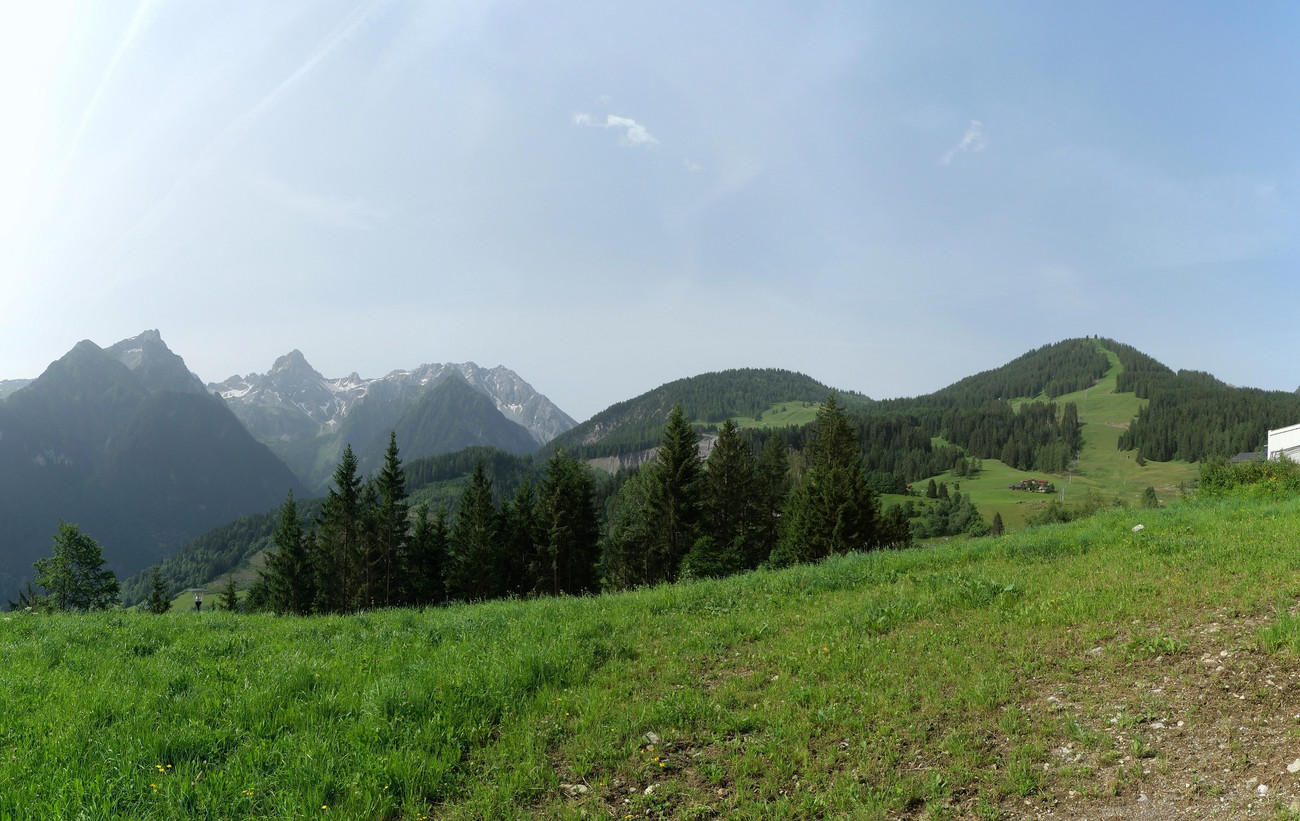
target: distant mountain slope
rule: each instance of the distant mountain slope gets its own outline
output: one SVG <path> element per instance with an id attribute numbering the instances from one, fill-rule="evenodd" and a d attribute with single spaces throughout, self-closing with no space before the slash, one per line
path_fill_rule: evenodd
<path id="1" fill-rule="evenodd" d="M 1137 397 L 1150 400 L 1119 440 L 1119 448 L 1136 451 L 1145 459 L 1160 461 L 1179 460 L 1196 461 L 1264 450 L 1268 430 L 1300 423 L 1300 396 L 1292 392 L 1263 390 L 1230 386 L 1207 373 L 1187 370 L 1174 371 L 1130 346 L 1104 340 L 1119 356 L 1124 369 L 1118 380 L 1119 390 L 1132 390 Z"/>
<path id="2" fill-rule="evenodd" d="M 777 369 L 733 369 L 676 380 L 632 399 L 611 406 L 585 422 L 558 436 L 551 443 L 586 459 L 624 454 L 655 447 L 660 439 L 665 421 L 674 404 L 681 402 L 687 418 L 697 422 L 716 423 L 735 417 L 755 417 L 781 402 L 822 402 L 832 389 L 803 374 Z"/>
<path id="3" fill-rule="evenodd" d="M 576 422 L 512 371 L 503 367 L 484 369 L 472 363 L 424 365 L 412 371 L 396 371 L 377 379 L 363 379 L 355 374 L 339 379 L 327 379 L 312 368 L 300 352 L 294 351 L 278 359 L 267 374 L 232 378 L 208 388 L 222 396 L 249 430 L 315 488 L 323 487 L 345 445 L 350 442 L 363 460 L 377 457 L 368 450 L 380 438 L 386 444 L 388 434 L 434 388 L 453 375 L 490 400 L 499 415 L 528 431 L 532 449 L 574 426 Z M 398 439 L 404 455 L 413 459 L 428 455 L 424 442 L 438 439 L 426 426 L 419 439 Z M 518 451 L 516 430 L 494 424 L 483 429 L 500 433 L 505 439 L 482 443 Z M 452 423 L 444 414 L 443 423 Z"/>
<path id="4" fill-rule="evenodd" d="M 153 331 L 105 349 L 85 340 L 53 364 L 37 379 L 0 402 L 0 596 L 12 593 L 21 579 L 32 576 L 31 562 L 49 551 L 50 538 L 61 519 L 77 523 L 103 545 L 105 558 L 119 575 L 131 574 L 214 525 L 275 504 L 298 480 L 269 450 L 252 438 L 221 400 L 210 395 Z"/>
<path id="5" fill-rule="evenodd" d="M 32 380 L 26 379 L 0 379 L 0 400 L 4 399 L 13 393 L 25 387 L 30 384 Z"/>

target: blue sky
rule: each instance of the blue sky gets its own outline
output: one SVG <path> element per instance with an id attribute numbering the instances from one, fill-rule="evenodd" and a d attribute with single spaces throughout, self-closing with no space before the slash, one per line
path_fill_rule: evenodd
<path id="1" fill-rule="evenodd" d="M 509 366 L 578 419 L 675 378 L 731 367 L 782 367 L 879 398 L 925 393 L 1059 339 L 1100 333 L 1138 347 L 1173 367 L 1206 370 L 1231 383 L 1292 391 L 1300 382 L 1295 349 L 1300 94 L 1293 44 L 1300 38 L 1300 6 L 1287 3 L 777 3 L 261 2 L 43 2 L 0 6 L 0 287 L 0 377 L 32 377 L 83 337 L 105 345 L 154 327 L 206 382 L 268 369 L 276 357 L 296 347 L 326 376 L 373 376 L 435 360 Z"/>

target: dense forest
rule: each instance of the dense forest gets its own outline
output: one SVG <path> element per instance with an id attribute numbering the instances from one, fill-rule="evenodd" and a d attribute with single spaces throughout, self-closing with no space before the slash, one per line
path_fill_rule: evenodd
<path id="1" fill-rule="evenodd" d="M 1136 450 L 1141 458 L 1159 461 L 1177 460 L 1200 461 L 1242 453 L 1262 451 L 1266 445 L 1267 431 L 1300 422 L 1300 396 L 1295 393 L 1232 387 L 1206 373 L 1186 370 L 1174 371 L 1127 345 L 1105 339 L 1105 344 L 1119 356 L 1123 369 L 1118 380 L 1118 388 L 1150 401 L 1119 440 L 1120 449 Z"/>

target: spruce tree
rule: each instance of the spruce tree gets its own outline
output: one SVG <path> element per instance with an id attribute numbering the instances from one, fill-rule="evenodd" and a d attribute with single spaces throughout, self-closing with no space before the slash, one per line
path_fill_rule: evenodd
<path id="1" fill-rule="evenodd" d="M 275 612 L 307 615 L 312 612 L 316 597 L 316 570 L 313 566 L 309 541 L 304 535 L 303 526 L 293 494 L 290 489 L 281 508 L 280 520 L 272 539 L 274 549 L 266 554 L 265 564 L 258 572 L 266 594 L 266 606 Z"/>
<path id="2" fill-rule="evenodd" d="M 782 538 L 771 560 L 778 565 L 820 560 L 830 555 L 876 547 L 879 543 L 879 504 L 867 486 L 858 439 L 846 414 L 831 394 L 820 409 L 812 430 L 809 451 L 810 465 L 787 503 Z"/>
<path id="3" fill-rule="evenodd" d="M 232 574 L 228 574 L 227 582 L 222 591 L 220 602 L 223 609 L 230 612 L 237 612 L 239 608 L 239 596 L 235 581 Z"/>
<path id="4" fill-rule="evenodd" d="M 406 478 L 396 442 L 395 432 L 391 432 L 384 464 L 378 477 L 379 507 L 377 512 L 379 583 L 382 604 L 387 607 L 399 604 L 405 599 L 401 589 L 407 576 L 406 565 L 406 551 L 409 528 L 409 510 L 406 501 Z"/>
<path id="5" fill-rule="evenodd" d="M 323 612 L 345 613 L 361 603 L 360 555 L 362 548 L 362 481 L 358 474 L 357 460 L 349 443 L 332 477 L 332 484 L 322 509 L 316 541 L 317 587 L 317 608 Z"/>
<path id="6" fill-rule="evenodd" d="M 417 508 L 415 525 L 409 542 L 407 603 L 417 606 L 430 606 L 442 603 L 446 598 L 446 586 L 444 576 L 444 568 L 449 542 L 448 515 L 445 507 L 440 507 L 432 520 L 429 514 L 429 506 L 426 501 Z"/>
<path id="7" fill-rule="evenodd" d="M 507 594 L 522 595 L 533 590 L 539 551 L 543 540 L 535 490 L 529 478 L 525 477 L 516 490 L 514 497 L 502 505 L 500 517 L 500 535 L 502 582 L 503 591 Z"/>
<path id="8" fill-rule="evenodd" d="M 117 603 L 120 586 L 113 572 L 103 567 L 105 563 L 99 543 L 81 531 L 77 525 L 60 521 L 58 533 L 54 537 L 53 555 L 35 561 L 36 584 L 45 590 L 40 602 L 45 606 L 57 610 L 90 610 L 105 609 Z"/>
<path id="9" fill-rule="evenodd" d="M 672 409 L 655 460 L 650 466 L 652 481 L 652 502 L 658 525 L 656 552 L 662 565 L 656 574 L 661 579 L 670 581 L 676 578 L 681 562 L 698 537 L 703 507 L 703 469 L 698 450 L 697 435 L 687 419 L 679 401 Z"/>
<path id="10" fill-rule="evenodd" d="M 146 604 L 146 609 L 157 616 L 170 611 L 172 603 L 162 579 L 159 566 L 155 565 L 149 571 L 150 594 Z"/>
<path id="11" fill-rule="evenodd" d="M 483 462 L 479 459 L 464 490 L 453 520 L 445 569 L 445 581 L 448 598 L 465 601 L 485 600 L 499 596 L 503 591 L 498 540 L 498 517 L 493 498 L 492 483 L 485 470 Z"/>
<path id="12" fill-rule="evenodd" d="M 732 564 L 736 565 L 731 572 L 756 565 L 754 553 L 760 517 L 759 501 L 757 494 L 757 463 L 747 443 L 741 439 L 734 421 L 728 419 L 723 424 L 704 467 L 705 513 L 702 531 L 711 541 L 712 548 L 720 553 L 717 561 L 708 561 L 701 554 L 710 547 L 697 540 L 691 550 L 695 565 L 708 564 L 710 568 L 708 575 L 726 575 Z"/>
<path id="13" fill-rule="evenodd" d="M 594 503 L 594 484 L 590 471 L 585 464 L 558 448 L 548 460 L 539 492 L 541 538 L 534 575 L 534 589 L 554 595 L 584 593 L 596 587 L 596 564 L 599 550 L 600 526 Z"/>
<path id="14" fill-rule="evenodd" d="M 758 459 L 756 469 L 756 495 L 757 516 L 755 532 L 745 556 L 747 568 L 753 569 L 766 562 L 779 541 L 781 518 L 789 492 L 789 458 L 785 441 L 775 432 L 771 432 Z"/>
<path id="15" fill-rule="evenodd" d="M 995 512 L 990 529 L 990 535 L 995 536 L 1000 536 L 1004 534 L 1004 524 L 1000 512 Z"/>

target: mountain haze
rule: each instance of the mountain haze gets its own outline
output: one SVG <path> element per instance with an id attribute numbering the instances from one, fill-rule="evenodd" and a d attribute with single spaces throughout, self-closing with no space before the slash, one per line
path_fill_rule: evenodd
<path id="1" fill-rule="evenodd" d="M 121 575 L 133 573 L 210 528 L 242 514 L 275 506 L 290 488 L 300 488 L 295 476 L 265 447 L 254 440 L 220 399 L 209 394 L 180 358 L 169 350 L 155 330 L 104 349 L 87 340 L 79 343 L 31 383 L 0 401 L 0 550 L 0 594 L 11 594 L 22 578 L 31 576 L 31 562 L 47 553 L 60 519 L 76 523 L 100 542 L 111 567 Z"/>
<path id="2" fill-rule="evenodd" d="M 512 452 L 535 449 L 575 425 L 575 421 L 507 367 L 484 369 L 473 363 L 423 365 L 411 371 L 396 371 L 376 379 L 364 379 L 354 373 L 339 379 L 326 378 L 312 367 L 297 349 L 279 358 L 265 375 L 251 374 L 207 386 L 222 397 L 254 436 L 266 444 L 313 488 L 320 488 L 329 477 L 345 445 L 351 443 L 363 464 L 374 464 L 390 433 L 401 424 L 411 437 L 398 434 L 404 460 L 446 452 L 446 442 L 493 445 Z M 426 401 L 431 393 L 452 377 L 488 399 L 488 404 L 441 401 L 442 416 L 434 418 Z M 466 432 L 470 427 L 499 438 L 475 442 Z M 472 418 L 454 419 L 453 408 L 472 413 Z M 447 432 L 434 432 L 437 427 L 447 427 Z"/>

